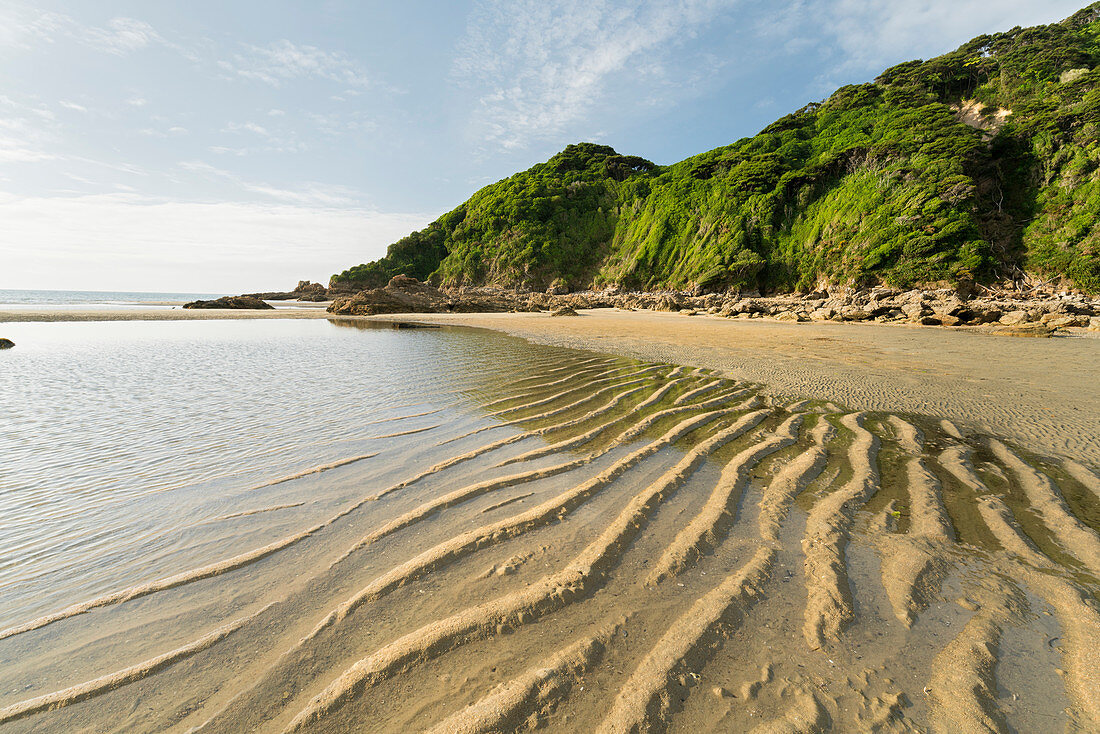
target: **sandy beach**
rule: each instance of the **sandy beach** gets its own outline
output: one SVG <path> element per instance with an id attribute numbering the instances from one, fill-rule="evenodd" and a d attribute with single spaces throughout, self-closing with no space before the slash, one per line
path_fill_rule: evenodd
<path id="1" fill-rule="evenodd" d="M 370 320 L 435 322 L 443 329 L 366 330 L 396 351 L 382 362 L 311 360 L 298 371 L 308 379 L 337 380 L 336 406 L 370 400 L 371 386 L 348 390 L 349 373 L 384 376 L 409 349 L 423 349 L 400 383 L 408 391 L 440 389 L 446 374 L 478 375 L 478 384 L 439 394 L 439 404 L 414 400 L 383 421 L 338 426 L 337 439 L 361 432 L 366 443 L 338 459 L 247 485 L 203 527 L 241 535 L 212 553 L 175 563 L 166 555 L 158 572 L 51 605 L 0 628 L 0 661 L 9 677 L 0 693 L 0 731 L 372 732 L 638 731 L 1095 731 L 1100 724 L 1100 617 L 1094 603 L 1100 577 L 1100 479 L 1096 466 L 1096 339 L 1017 339 L 938 329 L 729 320 L 660 313 L 593 311 L 562 319 L 543 314 L 413 315 Z M 301 340 L 266 340 L 246 376 L 285 362 L 270 346 L 298 350 Z M 347 319 L 331 330 L 354 336 L 363 319 Z M 536 348 L 497 332 L 556 347 Z"/>
<path id="2" fill-rule="evenodd" d="M 1100 464 L 1100 340 L 1094 337 L 1041 339 L 1002 337 L 974 331 L 870 324 L 786 323 L 763 319 L 748 321 L 644 311 L 593 310 L 576 317 L 552 318 L 545 314 L 435 314 L 369 318 L 380 320 L 404 320 L 495 329 L 538 343 L 599 351 L 647 360 L 714 369 L 735 379 L 760 383 L 768 394 L 833 401 L 857 410 L 895 411 L 947 418 L 963 427 L 1010 437 L 1029 447 Z"/>
<path id="3" fill-rule="evenodd" d="M 428 323 L 492 329 L 537 343 L 610 353 L 638 359 L 712 369 L 735 379 L 758 383 L 765 393 L 782 397 L 827 400 L 855 409 L 891 411 L 946 418 L 965 429 L 1003 435 L 1035 450 L 1100 463 L 1100 333 L 1080 331 L 1071 338 L 1035 339 L 997 336 L 972 329 L 952 329 L 860 323 L 786 323 L 768 319 L 738 320 L 660 312 L 601 309 L 582 311 L 580 317 L 556 318 L 542 313 L 418 314 L 335 318 Z M 266 319 L 334 319 L 319 303 L 272 310 L 114 309 L 12 309 L 0 312 L 0 331 L 4 322 Z"/>

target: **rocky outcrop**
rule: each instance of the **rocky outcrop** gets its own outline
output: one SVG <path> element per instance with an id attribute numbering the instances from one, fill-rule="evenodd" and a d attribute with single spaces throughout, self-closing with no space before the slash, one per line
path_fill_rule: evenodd
<path id="1" fill-rule="evenodd" d="M 313 302 L 320 302 L 331 300 L 327 288 L 321 284 L 305 280 L 299 282 L 294 290 L 285 292 L 264 292 L 244 294 L 244 296 L 267 301 L 276 301 L 295 300 Z"/>
<path id="2" fill-rule="evenodd" d="M 228 296 L 212 300 L 199 300 L 185 304 L 182 308 L 189 309 L 236 309 L 269 310 L 275 308 L 261 299 L 248 295 Z"/>
<path id="3" fill-rule="evenodd" d="M 313 302 L 321 302 L 329 300 L 328 290 L 322 283 L 313 283 L 307 280 L 305 281 L 299 281 L 298 285 L 292 292 L 297 300 Z"/>
<path id="4" fill-rule="evenodd" d="M 504 312 L 520 310 L 533 311 L 548 305 L 549 297 L 542 294 L 518 294 L 494 288 L 460 289 L 444 291 L 404 275 L 393 276 L 385 287 L 361 291 L 353 296 L 337 298 L 328 309 L 332 313 L 342 315 L 369 315 L 399 313 L 494 312 Z"/>
<path id="5" fill-rule="evenodd" d="M 14 347 L 15 343 L 9 339 L 5 338 L 0 338 L 0 349 L 10 349 Z"/>
<path id="6" fill-rule="evenodd" d="M 336 314 L 361 315 L 396 313 L 541 311 L 564 312 L 598 308 L 642 309 L 691 315 L 702 314 L 741 319 L 769 318 L 793 323 L 815 321 L 901 323 L 930 326 L 967 327 L 984 326 L 995 333 L 1042 336 L 1067 328 L 1090 328 L 1100 330 L 1100 299 L 1075 293 L 1047 291 L 1021 292 L 984 290 L 980 296 L 968 289 L 904 290 L 886 287 L 821 291 L 811 293 L 762 296 L 757 292 L 695 295 L 682 292 L 623 292 L 617 289 L 559 294 L 487 288 L 439 289 L 403 275 L 394 277 L 386 286 L 337 299 L 328 310 Z"/>

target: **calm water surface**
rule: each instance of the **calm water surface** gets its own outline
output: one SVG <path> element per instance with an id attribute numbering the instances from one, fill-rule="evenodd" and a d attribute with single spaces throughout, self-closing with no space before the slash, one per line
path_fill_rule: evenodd
<path id="1" fill-rule="evenodd" d="M 408 458 L 425 441 L 416 434 L 384 439 L 393 432 L 424 431 L 434 445 L 438 434 L 472 419 L 465 397 L 539 359 L 525 343 L 486 333 L 359 327 L 329 321 L 205 321 L 201 322 L 6 323 L 3 334 L 19 346 L 0 354 L 0 393 L 5 411 L 0 423 L 0 627 L 103 593 L 215 558 L 259 532 L 255 522 L 217 522 L 240 512 L 302 502 L 302 497 L 282 497 L 283 485 L 256 488 L 270 481 L 379 451 L 373 466 L 391 466 Z M 364 482 L 372 480 L 371 461 L 363 460 Z"/>

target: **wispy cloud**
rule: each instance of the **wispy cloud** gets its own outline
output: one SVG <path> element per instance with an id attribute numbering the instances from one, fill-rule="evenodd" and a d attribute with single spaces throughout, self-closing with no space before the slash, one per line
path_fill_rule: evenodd
<path id="1" fill-rule="evenodd" d="M 231 122 L 224 128 L 224 132 L 238 133 L 247 132 L 256 134 L 266 138 L 270 138 L 271 134 L 267 129 L 255 123 L 251 122 L 239 123 Z"/>
<path id="2" fill-rule="evenodd" d="M 290 189 L 263 182 L 252 181 L 224 168 L 220 168 L 200 160 L 182 161 L 178 167 L 184 171 L 211 179 L 224 181 L 232 184 L 244 192 L 261 195 L 267 199 L 290 204 L 331 208 L 355 208 L 363 206 L 363 194 L 357 190 L 344 186 L 314 182 L 306 182 L 298 188 Z M 224 152 L 234 152 L 228 149 Z"/>
<path id="3" fill-rule="evenodd" d="M 189 130 L 183 126 L 173 125 L 164 129 L 150 128 L 145 128 L 138 130 L 138 133 L 146 137 L 161 138 L 166 138 L 174 136 L 181 136 L 189 134 Z"/>
<path id="4" fill-rule="evenodd" d="M 9 2 L 0 7 L 0 48 L 27 48 L 35 41 L 51 41 L 55 35 L 72 26 L 72 19 L 64 14 L 42 11 L 20 2 Z"/>
<path id="5" fill-rule="evenodd" d="M 224 70 L 245 78 L 260 81 L 276 87 L 289 80 L 316 78 L 325 79 L 356 87 L 365 87 L 370 83 L 367 75 L 358 64 L 344 53 L 327 51 L 311 45 L 300 44 L 284 39 L 265 46 L 248 45 L 243 52 L 234 55 L 232 59 L 223 59 L 218 63 Z"/>
<path id="6" fill-rule="evenodd" d="M 275 130 L 251 121 L 247 121 L 242 123 L 234 122 L 229 123 L 220 131 L 235 136 L 246 136 L 253 139 L 258 138 L 262 141 L 257 144 L 243 146 L 223 145 L 210 148 L 215 152 L 222 153 L 231 152 L 237 155 L 244 155 L 251 152 L 278 153 L 299 153 L 310 149 L 307 141 L 300 138 L 290 129 Z"/>
<path id="7" fill-rule="evenodd" d="M 665 78 L 669 51 L 681 47 L 710 19 L 736 5 L 735 0 L 686 0 L 657 4 L 620 4 L 604 0 L 481 0 L 472 15 L 453 70 L 460 81 L 480 90 L 474 115 L 475 134 L 481 139 L 510 148 L 525 148 L 535 141 L 560 137 L 569 127 L 583 120 L 616 83 L 625 81 L 633 87 L 658 86 Z"/>
<path id="8" fill-rule="evenodd" d="M 107 22 L 106 27 L 89 27 L 80 29 L 79 34 L 84 43 L 101 51 L 120 56 L 124 56 L 138 50 L 143 49 L 155 43 L 165 43 L 163 39 L 150 24 L 137 19 L 125 17 L 117 17 Z"/>
<path id="9" fill-rule="evenodd" d="M 56 116 L 52 111 L 41 105 L 18 101 L 4 95 L 0 95 L 0 162 L 28 162 L 32 163 L 60 159 L 54 149 L 58 138 Z"/>
<path id="10" fill-rule="evenodd" d="M 1001 0 L 993 4 L 985 0 L 925 0 L 907 3 L 885 3 L 875 0 L 796 0 L 771 7 L 771 12 L 758 20 L 760 36 L 776 38 L 786 54 L 816 53 L 823 59 L 814 83 L 817 92 L 827 93 L 844 81 L 875 73 L 891 65 L 913 58 L 926 58 L 944 53 L 975 36 L 1021 25 L 1025 26 L 1048 23 L 1053 19 L 1070 15 L 1082 4 L 1080 0 L 1045 0 L 1041 4 L 1030 0 Z"/>
<path id="11" fill-rule="evenodd" d="M 59 38 L 71 38 L 89 47 L 112 55 L 123 56 L 156 44 L 177 48 L 176 44 L 168 42 L 148 22 L 128 17 L 114 17 L 101 26 L 82 24 L 70 15 L 49 11 L 44 11 L 17 0 L 13 0 L 0 9 L 0 39 L 5 47 L 28 48 L 34 41 L 53 43 Z"/>

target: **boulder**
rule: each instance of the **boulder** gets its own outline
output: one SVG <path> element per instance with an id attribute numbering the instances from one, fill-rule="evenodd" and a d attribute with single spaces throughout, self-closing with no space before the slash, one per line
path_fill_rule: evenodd
<path id="1" fill-rule="evenodd" d="M 1021 310 L 1018 309 L 1004 313 L 998 320 L 1000 324 L 1008 326 L 1013 326 L 1026 323 L 1029 321 L 1029 316 L 1027 311 Z"/>
<path id="2" fill-rule="evenodd" d="M 980 324 L 987 324 L 996 323 L 1003 317 L 1003 313 L 999 308 L 985 307 L 973 307 L 972 314 L 971 323 Z"/>
<path id="3" fill-rule="evenodd" d="M 863 309 L 855 307 L 845 307 L 841 309 L 840 314 L 843 321 L 866 321 L 872 319 L 872 313 Z"/>
<path id="4" fill-rule="evenodd" d="M 15 344 L 12 340 L 5 338 L 0 338 L 0 349 L 9 349 L 14 348 Z"/>
<path id="5" fill-rule="evenodd" d="M 1075 327 L 1088 327 L 1090 322 L 1089 317 L 1083 316 L 1076 316 L 1057 314 L 1048 314 L 1041 319 L 1042 323 L 1053 329 Z"/>
<path id="6" fill-rule="evenodd" d="M 939 320 L 941 326 L 957 326 L 964 323 L 962 319 L 958 316 L 947 314 L 937 314 L 936 316 Z"/>
<path id="7" fill-rule="evenodd" d="M 1033 323 L 1025 323 L 1009 326 L 1001 326 L 993 328 L 993 333 L 1006 336 L 1048 338 L 1053 334 L 1054 329 L 1042 323 L 1035 322 Z"/>
<path id="8" fill-rule="evenodd" d="M 199 300 L 185 304 L 182 308 L 189 309 L 238 309 L 261 310 L 271 310 L 275 307 L 254 296 L 243 295 L 241 296 L 227 296 L 212 300 Z"/>
<path id="9" fill-rule="evenodd" d="M 901 310 L 907 318 L 914 321 L 918 321 L 923 317 L 931 315 L 931 310 L 921 300 L 911 300 L 906 302 L 901 306 Z"/>
<path id="10" fill-rule="evenodd" d="M 654 310 L 663 311 L 678 312 L 687 305 L 676 295 L 662 294 L 656 298 L 654 303 L 649 307 Z"/>
<path id="11" fill-rule="evenodd" d="M 550 317 L 561 317 L 578 316 L 579 314 L 573 309 L 569 307 L 563 307 L 552 310 L 550 313 Z"/>

